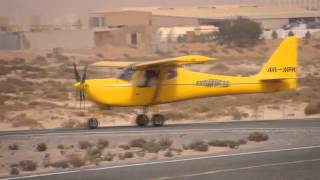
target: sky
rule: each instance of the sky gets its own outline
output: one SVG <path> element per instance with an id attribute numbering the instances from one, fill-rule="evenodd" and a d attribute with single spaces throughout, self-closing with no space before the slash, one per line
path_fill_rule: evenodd
<path id="1" fill-rule="evenodd" d="M 88 12 L 95 9 L 111 7 L 126 7 L 149 6 L 167 6 L 196 5 L 200 5 L 217 4 L 235 2 L 239 0 L 0 0 L 0 16 L 8 16 L 11 23 L 25 23 L 29 22 L 31 16 L 41 16 L 41 22 L 58 23 L 64 20 L 72 20 L 80 16 L 83 20 L 87 19 Z"/>

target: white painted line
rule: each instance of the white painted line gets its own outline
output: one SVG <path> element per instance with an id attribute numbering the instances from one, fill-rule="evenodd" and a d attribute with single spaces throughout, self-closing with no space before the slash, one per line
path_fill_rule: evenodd
<path id="1" fill-rule="evenodd" d="M 238 171 L 245 170 L 253 169 L 258 168 L 266 167 L 281 166 L 288 165 L 305 163 L 314 162 L 320 161 L 320 159 L 312 159 L 308 160 L 292 161 L 291 161 L 276 163 L 263 164 L 254 166 L 247 166 L 238 168 L 222 169 L 215 170 L 203 172 L 191 174 L 187 174 L 179 176 L 165 177 L 155 178 L 150 180 L 159 180 L 174 179 L 190 177 L 202 176 L 205 175 L 221 173 Z M 201 178 L 196 178 L 199 179 Z"/>
<path id="2" fill-rule="evenodd" d="M 31 175 L 16 177 L 0 179 L 1 180 L 9 180 L 22 179 L 38 177 L 42 177 L 55 175 L 68 174 L 82 171 L 93 171 L 104 170 L 122 168 L 138 166 L 142 166 L 158 164 L 172 163 L 188 161 L 199 160 L 216 158 L 227 157 L 240 156 L 258 154 L 266 153 L 281 152 L 287 151 L 304 150 L 318 148 L 320 148 L 320 144 L 316 146 L 308 146 L 292 148 L 281 149 L 273 150 L 268 150 L 251 152 L 239 153 L 220 155 L 215 155 L 198 157 L 192 158 L 188 158 L 172 160 L 167 160 L 150 162 L 140 163 L 121 165 L 111 166 L 96 168 L 83 169 L 67 171 L 49 173 L 45 173 L 41 174 Z"/>
<path id="3" fill-rule="evenodd" d="M 292 131 L 307 130 L 305 129 L 312 130 L 320 130 L 320 127 L 310 127 L 292 128 L 288 127 L 290 128 L 233 128 L 217 129 L 213 128 L 203 129 L 180 129 L 174 130 L 176 129 L 170 130 L 151 130 L 129 131 L 113 131 L 115 132 L 94 131 L 88 132 L 90 131 L 78 132 L 54 133 L 49 132 L 48 134 L 47 132 L 41 133 L 19 134 L 7 134 L 1 135 L 0 133 L 0 137 L 15 137 L 36 136 L 47 136 L 66 135 L 75 135 L 80 134 L 85 135 L 106 134 L 106 135 L 110 134 L 114 136 L 114 135 L 119 134 L 169 134 L 167 133 L 175 134 L 196 133 L 204 133 L 215 132 L 225 131 L 223 132 L 230 131 L 250 131 L 255 130 L 260 131 Z"/>

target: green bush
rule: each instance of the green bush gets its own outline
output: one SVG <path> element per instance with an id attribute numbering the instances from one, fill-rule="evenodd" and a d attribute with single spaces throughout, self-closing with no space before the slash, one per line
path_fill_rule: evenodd
<path id="1" fill-rule="evenodd" d="M 218 42 L 222 44 L 234 44 L 234 45 L 243 47 L 244 46 L 251 46 L 258 42 L 262 33 L 262 29 L 260 24 L 247 18 L 239 17 L 237 19 L 233 20 L 227 20 L 223 21 L 219 28 L 219 32 L 216 35 Z"/>

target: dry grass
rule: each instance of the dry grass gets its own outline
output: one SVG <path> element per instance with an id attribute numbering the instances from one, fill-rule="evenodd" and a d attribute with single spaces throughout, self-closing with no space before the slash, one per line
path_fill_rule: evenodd
<path id="1" fill-rule="evenodd" d="M 86 127 L 86 123 L 77 121 L 78 120 L 67 120 L 69 121 L 62 122 L 60 126 L 62 127 L 60 128 L 82 128 Z"/>
<path id="2" fill-rule="evenodd" d="M 173 141 L 171 139 L 167 138 L 161 138 L 159 141 L 159 143 L 161 147 L 162 150 L 165 150 L 171 147 L 173 143 Z"/>
<path id="3" fill-rule="evenodd" d="M 12 126 L 15 127 L 41 127 L 41 124 L 37 121 L 26 116 L 28 115 L 24 114 L 21 114 L 19 115 L 18 115 L 9 121 L 11 121 L 12 122 Z"/>
<path id="4" fill-rule="evenodd" d="M 98 149 L 104 149 L 108 147 L 109 145 L 109 141 L 104 139 L 99 139 L 96 146 L 97 146 Z"/>
<path id="5" fill-rule="evenodd" d="M 69 154 L 71 155 L 67 155 L 67 160 L 69 163 L 70 164 L 74 167 L 78 167 L 77 168 L 84 166 L 86 163 L 85 159 L 80 155 L 78 154 Z"/>
<path id="6" fill-rule="evenodd" d="M 63 160 L 59 161 L 58 161 L 51 164 L 52 167 L 63 169 L 69 168 L 70 166 L 68 162 L 69 161 Z"/>
<path id="7" fill-rule="evenodd" d="M 241 139 L 237 141 L 229 140 L 213 140 L 208 142 L 208 143 L 210 146 L 221 147 L 227 147 L 232 148 L 230 149 L 236 148 L 243 144 L 246 144 L 247 142 L 246 140 L 242 139 Z"/>

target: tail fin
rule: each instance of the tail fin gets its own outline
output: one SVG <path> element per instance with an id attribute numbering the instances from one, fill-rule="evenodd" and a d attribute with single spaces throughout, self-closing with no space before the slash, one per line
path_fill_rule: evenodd
<path id="1" fill-rule="evenodd" d="M 297 76 L 297 54 L 298 38 L 296 37 L 286 37 L 288 38 L 284 39 L 278 48 L 271 57 L 261 70 L 257 75 L 259 79 L 263 81 L 268 80 L 277 80 L 294 79 L 294 83 Z M 294 87 L 295 85 L 292 84 Z"/>

